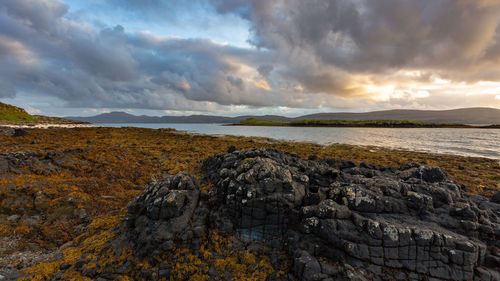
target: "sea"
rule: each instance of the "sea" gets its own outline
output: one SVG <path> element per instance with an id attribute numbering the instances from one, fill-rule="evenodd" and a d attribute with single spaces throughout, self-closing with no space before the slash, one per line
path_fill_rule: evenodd
<path id="1" fill-rule="evenodd" d="M 500 129 L 451 128 L 357 128 L 335 127 L 285 127 L 251 126 L 224 126 L 224 124 L 213 124 L 139 123 L 115 124 L 93 124 L 101 126 L 124 127 L 137 127 L 157 129 L 162 128 L 170 128 L 193 133 L 213 135 L 229 135 L 253 137 L 265 137 L 280 140 L 315 143 L 323 145 L 336 144 L 347 144 L 369 146 L 377 146 L 386 148 L 444 154 L 500 159 Z"/>

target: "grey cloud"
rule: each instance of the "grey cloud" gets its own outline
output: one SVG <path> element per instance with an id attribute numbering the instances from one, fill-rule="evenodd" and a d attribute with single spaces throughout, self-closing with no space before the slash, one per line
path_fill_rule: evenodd
<path id="1" fill-rule="evenodd" d="M 20 21 L 19 23 L 25 24 L 38 31 L 43 32 L 49 32 L 56 28 L 55 21 L 66 13 L 68 9 L 67 5 L 58 0 L 54 1 L 50 0 L 4 0 L 2 4 L 6 11 L 11 17 Z"/>
<path id="2" fill-rule="evenodd" d="M 258 69 L 257 69 L 260 75 L 266 78 L 268 78 L 271 73 L 271 71 L 275 68 L 271 65 L 267 64 L 263 64 L 258 67 Z"/>
<path id="3" fill-rule="evenodd" d="M 227 80 L 228 80 L 230 84 L 236 87 L 241 91 L 245 90 L 244 89 L 244 81 L 240 78 L 239 77 L 227 76 Z"/>
<path id="4" fill-rule="evenodd" d="M 239 48 L 221 44 L 205 39 L 190 39 L 163 37 L 144 32 L 132 33 L 120 26 L 98 29 L 67 16 L 68 6 L 58 0 L 3 0 L 0 6 L 0 97 L 12 97 L 18 92 L 52 96 L 64 100 L 67 106 L 191 110 L 210 110 L 232 105 L 244 105 L 252 107 L 280 106 L 308 108 L 325 106 L 337 108 L 370 104 L 376 107 L 378 103 L 370 100 L 363 83 L 385 84 L 395 78 L 400 83 L 425 83 L 438 77 L 455 81 L 471 82 L 482 80 L 500 81 L 500 2 L 493 0 L 420 0 L 310 0 L 231 0 L 195 1 L 197 14 L 203 8 L 223 14 L 234 14 L 248 21 L 251 26 L 251 43 L 256 48 Z M 142 9 L 167 8 L 183 5 L 182 12 L 187 12 L 186 4 L 156 0 L 141 1 L 127 0 L 122 8 L 132 10 L 142 4 Z M 391 100 L 396 105 L 423 105 L 424 100 L 440 102 L 443 96 L 431 91 L 431 97 L 415 101 L 405 97 Z M 397 71 L 421 71 L 417 77 L 406 77 Z M 359 76 L 366 76 L 365 81 L 359 80 Z"/>
<path id="5" fill-rule="evenodd" d="M 216 11 L 223 14 L 228 13 L 235 13 L 247 19 L 250 17 L 250 8 L 247 0 L 211 0 L 212 4 L 216 7 Z"/>
<path id="6" fill-rule="evenodd" d="M 420 1 L 406 0 L 313 0 L 309 1 L 293 0 L 254 0 L 246 2 L 250 12 L 249 20 L 252 25 L 252 42 L 255 46 L 286 53 L 283 64 L 296 65 L 295 60 L 304 54 L 310 57 L 311 61 L 299 66 L 307 66 L 316 63 L 315 72 L 320 73 L 318 77 L 307 75 L 323 84 L 321 70 L 327 67 L 333 67 L 349 73 L 389 73 L 402 69 L 420 69 L 442 73 L 459 81 L 500 80 L 500 75 L 495 71 L 490 71 L 500 60 L 500 2 L 495 0 L 470 1 L 466 0 L 424 0 Z M 214 0 L 218 11 L 238 13 L 242 8 L 227 1 Z"/>
<path id="7" fill-rule="evenodd" d="M 187 39 L 159 37 L 148 33 L 129 34 L 120 26 L 98 30 L 87 25 L 72 21 L 64 17 L 65 6 L 57 1 L 42 0 L 46 5 L 38 7 L 50 11 L 41 11 L 41 16 L 35 16 L 30 6 L 31 0 L 8 1 L 0 6 L 0 23 L 5 23 L 4 28 L 0 27 L 0 39 L 5 38 L 32 53 L 36 60 L 28 63 L 19 60 L 15 56 L 25 57 L 14 53 L 0 43 L 0 74 L 9 83 L 5 88 L 32 93 L 55 96 L 65 101 L 68 106 L 83 107 L 111 107 L 173 109 L 185 109 L 202 108 L 212 103 L 223 105 L 242 104 L 256 106 L 267 105 L 272 102 L 263 91 L 253 86 L 239 76 L 240 63 L 260 63 L 266 55 L 260 55 L 255 51 L 220 45 L 206 39 Z M 14 92 L 10 90 L 1 96 L 12 96 Z M 41 26 L 34 26 L 33 22 L 44 22 Z"/>
<path id="8" fill-rule="evenodd" d="M 1 79 L 0 80 L 0 98 L 14 98 L 16 95 L 16 91 L 14 87 L 11 84 L 7 83 Z"/>
<path id="9" fill-rule="evenodd" d="M 68 43 L 72 47 L 67 51 L 74 56 L 75 61 L 90 74 L 115 81 L 126 81 L 135 78 L 137 74 L 136 69 L 136 63 L 127 45 L 127 37 L 122 26 L 116 26 L 115 28 L 102 30 L 98 36 L 94 38 L 88 38 L 88 34 L 75 34 L 68 38 Z"/>

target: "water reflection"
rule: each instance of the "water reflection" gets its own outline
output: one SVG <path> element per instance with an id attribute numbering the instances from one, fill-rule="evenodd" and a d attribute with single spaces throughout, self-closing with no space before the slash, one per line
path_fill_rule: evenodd
<path id="1" fill-rule="evenodd" d="M 162 128 L 172 128 L 179 130 L 204 134 L 214 134 L 265 137 L 284 140 L 307 142 L 322 144 L 342 143 L 360 145 L 369 145 L 429 152 L 493 158 L 500 159 L 500 129 L 467 129 L 445 128 L 365 128 L 301 127 L 261 127 L 239 126 L 223 126 L 219 124 L 142 124 L 99 124 L 107 126 L 125 126 L 151 128 L 155 129 Z"/>

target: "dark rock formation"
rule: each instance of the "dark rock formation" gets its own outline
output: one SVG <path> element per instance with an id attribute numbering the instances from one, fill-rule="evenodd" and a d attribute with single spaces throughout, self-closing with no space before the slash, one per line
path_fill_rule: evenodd
<path id="1" fill-rule="evenodd" d="M 293 272 L 280 279 L 304 280 L 500 280 L 500 205 L 480 196 L 470 196 L 462 193 L 459 187 L 447 178 L 447 174 L 442 169 L 411 164 L 398 168 L 381 167 L 363 163 L 357 167 L 353 162 L 334 159 L 306 160 L 294 155 L 271 149 L 259 149 L 239 151 L 232 148 L 231 152 L 206 159 L 201 168 L 207 173 L 204 180 L 215 184 L 215 190 L 208 193 L 201 192 L 199 185 L 194 177 L 184 173 L 166 178 L 151 185 L 128 206 L 129 213 L 125 234 L 134 244 L 140 256 L 153 256 L 180 243 L 195 250 L 208 229 L 221 230 L 244 241 L 259 241 L 288 252 Z"/>
<path id="2" fill-rule="evenodd" d="M 500 204 L 500 192 L 496 192 L 498 193 L 495 193 L 492 197 L 491 201 L 495 203 Z"/>
<path id="3" fill-rule="evenodd" d="M 74 155 L 79 154 L 84 152 L 83 149 L 75 148 L 77 149 L 68 149 L 43 153 L 37 152 L 20 152 L 0 153 L 0 178 L 9 172 L 17 174 L 29 173 L 42 174 L 46 175 L 48 174 L 60 172 L 60 166 L 66 166 L 75 161 L 71 159 Z M 81 161 L 81 165 L 85 162 Z"/>
<path id="4" fill-rule="evenodd" d="M 1 127 L 0 125 L 0 135 L 11 136 L 13 136 L 15 132 L 15 129 L 10 127 Z"/>
<path id="5" fill-rule="evenodd" d="M 19 128 L 5 127 L 0 126 L 0 135 L 11 136 L 17 137 L 22 136 L 24 136 L 28 134 L 28 130 L 23 128 Z"/>
<path id="6" fill-rule="evenodd" d="M 490 248 L 500 246 L 500 205 L 492 203 L 482 196 L 465 196 L 456 185 L 448 179 L 446 173 L 438 168 L 410 165 L 397 169 L 390 169 L 362 163 L 359 167 L 352 164 L 334 160 L 310 161 L 274 150 L 254 150 L 215 156 L 205 161 L 204 167 L 210 180 L 216 184 L 221 207 L 230 217 L 236 229 L 243 233 L 258 233 L 251 237 L 255 239 L 280 232 L 287 241 L 286 247 L 295 253 L 297 263 L 304 264 L 308 272 L 319 267 L 302 250 L 306 250 L 311 257 L 324 257 L 355 265 L 363 263 L 365 268 L 374 265 L 422 276 L 445 279 L 466 280 L 481 276 L 487 280 L 494 280 L 500 277 L 498 271 L 482 268 L 487 257 L 491 256 Z M 306 280 L 319 280 L 320 272 L 301 274 L 300 269 L 296 275 Z M 391 279 L 396 276 L 377 276 L 383 279 Z"/>
<path id="7" fill-rule="evenodd" d="M 153 256 L 158 255 L 163 251 L 171 250 L 174 246 L 174 244 L 190 246 L 196 243 L 199 245 L 205 230 L 206 224 L 205 219 L 209 210 L 202 208 L 197 208 L 200 194 L 199 186 L 196 179 L 192 176 L 185 173 L 182 173 L 175 176 L 170 176 L 150 185 L 143 193 L 128 205 L 128 211 L 129 217 L 127 222 L 128 232 L 127 231 L 128 238 L 136 242 L 139 256 L 143 257 L 148 255 Z"/>

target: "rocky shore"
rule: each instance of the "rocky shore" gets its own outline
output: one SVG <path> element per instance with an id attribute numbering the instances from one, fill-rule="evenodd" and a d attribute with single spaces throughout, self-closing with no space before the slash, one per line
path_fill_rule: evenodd
<path id="1" fill-rule="evenodd" d="M 498 258 L 497 225 L 500 175 L 498 161 L 482 158 L 470 158 L 344 145 L 321 146 L 312 144 L 274 141 L 267 139 L 197 135 L 166 129 L 157 130 L 136 128 L 77 127 L 44 129 L 10 128 L 0 134 L 0 280 L 94 280 L 273 280 L 298 280 L 306 278 L 338 279 L 357 278 L 390 280 L 395 279 L 442 279 L 460 276 L 488 279 L 496 278 L 494 268 Z M 432 231 L 432 243 L 418 240 L 418 230 Z M 395 229 L 390 236 L 396 241 L 386 241 L 385 229 Z M 450 235 L 450 244 L 444 241 Z"/>
<path id="2" fill-rule="evenodd" d="M 267 280 L 486 280 L 500 280 L 500 205 L 482 196 L 468 196 L 439 168 L 408 164 L 398 168 L 384 167 L 336 159 L 306 160 L 295 155 L 272 149 L 257 149 L 241 151 L 231 148 L 228 152 L 206 159 L 201 167 L 206 174 L 202 182 L 214 184 L 213 190 L 204 190 L 195 177 L 186 173 L 166 177 L 150 185 L 128 205 L 126 221 L 115 230 L 119 235 L 109 242 L 117 250 L 128 244 L 134 249 L 137 257 L 149 260 L 156 270 L 144 269 L 140 275 L 149 280 L 169 279 L 173 264 L 168 260 L 161 260 L 161 256 L 180 247 L 197 253 L 209 232 L 217 231 L 239 243 L 233 243 L 234 250 L 268 248 L 268 254 L 277 253 L 271 262 L 273 268 L 282 268 L 288 264 L 290 270 L 281 275 L 271 274 Z M 128 269 L 109 267 L 101 268 L 98 257 L 80 260 L 61 269 L 74 269 L 93 279 L 111 280 Z M 231 272 L 212 272 L 207 268 L 205 277 L 210 280 L 232 276 Z"/>
<path id="3" fill-rule="evenodd" d="M 76 122 L 74 123 L 43 123 L 35 122 L 31 123 L 21 122 L 12 122 L 4 123 L 0 122 L 0 135 L 14 135 L 15 131 L 24 131 L 27 129 L 44 129 L 67 128 L 76 128 L 93 127 L 93 125 L 86 123 L 80 123 Z"/>

